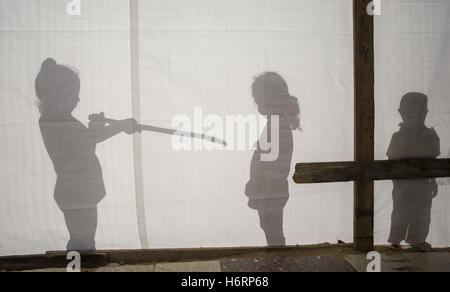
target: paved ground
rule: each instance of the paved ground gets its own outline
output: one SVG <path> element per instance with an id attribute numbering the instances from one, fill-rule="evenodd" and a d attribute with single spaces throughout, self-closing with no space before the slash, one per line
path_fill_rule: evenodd
<path id="1" fill-rule="evenodd" d="M 381 256 L 381 271 L 384 272 L 450 272 L 450 252 L 444 253 L 412 253 L 384 255 Z M 362 255 L 350 255 L 345 258 L 357 271 L 362 272 L 366 271 L 368 261 Z"/>
<path id="2" fill-rule="evenodd" d="M 227 259 L 221 261 L 221 267 L 223 272 L 355 272 L 352 266 L 346 261 L 338 260 L 328 256 L 323 257 L 319 256 L 314 257 L 312 256 L 306 256 L 302 257 L 277 257 L 255 258 Z"/>
<path id="3" fill-rule="evenodd" d="M 364 254 L 351 254 L 353 255 L 331 256 L 282 256 L 258 257 L 249 257 L 229 258 L 212 261 L 186 262 L 178 263 L 160 263 L 144 265 L 128 265 L 110 264 L 107 266 L 95 269 L 88 269 L 87 272 L 366 272 L 369 261 Z M 443 252 L 421 253 L 416 252 L 394 253 L 386 252 L 388 253 L 381 253 L 381 272 L 450 272 L 450 252 Z M 46 269 L 44 270 L 34 270 L 31 272 L 65 272 L 65 269 Z"/>

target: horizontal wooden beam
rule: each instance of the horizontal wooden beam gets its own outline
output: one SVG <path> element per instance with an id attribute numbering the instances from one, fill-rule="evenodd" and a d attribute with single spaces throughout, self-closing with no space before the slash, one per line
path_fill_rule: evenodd
<path id="1" fill-rule="evenodd" d="M 316 183 L 342 182 L 355 181 L 373 181 L 382 180 L 405 179 L 435 178 L 442 177 L 450 177 L 450 159 L 413 159 L 409 160 L 368 161 L 368 162 L 361 161 L 347 162 L 315 163 L 301 163 L 296 165 L 296 170 L 293 178 L 295 182 L 299 184 Z"/>

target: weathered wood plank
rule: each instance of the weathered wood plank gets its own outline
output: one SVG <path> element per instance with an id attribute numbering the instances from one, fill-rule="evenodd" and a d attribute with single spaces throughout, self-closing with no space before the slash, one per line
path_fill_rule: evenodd
<path id="1" fill-rule="evenodd" d="M 368 15 L 367 11 L 367 7 L 373 0 L 353 0 L 354 46 L 354 111 L 355 131 L 354 135 L 355 151 L 355 161 L 374 161 L 374 118 L 375 113 L 374 106 L 374 21 L 373 17 Z M 355 249 L 359 251 L 369 251 L 373 249 L 373 232 L 374 188 L 373 181 L 366 181 L 360 180 L 355 182 L 354 191 L 354 241 Z"/>
<path id="2" fill-rule="evenodd" d="M 342 162 L 320 163 L 307 163 L 297 164 L 294 176 L 294 181 L 299 184 L 314 183 L 344 182 L 355 181 L 373 181 L 382 180 L 405 179 L 435 178 L 444 177 L 450 177 L 450 159 L 413 159 L 409 160 L 398 160 L 376 161 L 372 162 L 364 161 Z"/>
<path id="3" fill-rule="evenodd" d="M 51 254 L 33 255 L 0 257 L 0 270 L 14 271 L 59 268 L 66 268 L 70 262 L 67 258 L 67 251 Z M 81 258 L 82 268 L 97 268 L 105 266 L 108 264 L 108 254 L 105 252 L 86 252 L 81 254 Z"/>

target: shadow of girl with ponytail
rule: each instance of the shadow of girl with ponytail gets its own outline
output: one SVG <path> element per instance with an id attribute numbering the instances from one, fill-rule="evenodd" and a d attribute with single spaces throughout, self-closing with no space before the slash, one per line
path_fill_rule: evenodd
<path id="1" fill-rule="evenodd" d="M 245 193 L 249 199 L 248 206 L 252 209 L 257 210 L 260 218 L 260 226 L 265 234 L 268 246 L 282 246 L 286 244 L 283 228 L 283 211 L 289 197 L 288 177 L 290 173 L 293 150 L 293 131 L 301 129 L 299 120 L 300 110 L 297 99 L 289 94 L 288 86 L 284 79 L 278 74 L 273 72 L 263 74 L 256 78 L 252 86 L 252 94 L 260 114 L 268 117 L 267 126 L 259 140 L 251 162 L 250 171 L 250 179 L 246 186 Z M 262 143 L 268 144 L 264 139 L 274 142 L 275 137 L 271 137 L 271 133 L 279 133 L 279 154 L 276 160 L 270 161 L 263 161 L 262 156 L 270 151 L 263 150 Z M 278 123 L 273 122 L 273 116 L 278 116 Z"/>
<path id="2" fill-rule="evenodd" d="M 96 144 L 104 141 L 122 132 L 133 134 L 137 128 L 137 122 L 131 119 L 120 121 L 110 125 L 100 122 L 91 122 L 87 128 L 71 114 L 80 101 L 79 95 L 80 91 L 80 79 L 77 73 L 71 68 L 57 64 L 54 59 L 47 59 L 43 63 L 35 82 L 36 94 L 39 100 L 39 107 L 41 115 L 39 122 L 42 137 L 48 153 L 53 163 L 57 178 L 54 195 L 57 204 L 63 213 L 70 237 L 66 250 L 76 251 L 95 250 L 95 235 L 97 227 L 97 206 L 106 194 L 100 162 L 95 153 L 96 149 Z"/>

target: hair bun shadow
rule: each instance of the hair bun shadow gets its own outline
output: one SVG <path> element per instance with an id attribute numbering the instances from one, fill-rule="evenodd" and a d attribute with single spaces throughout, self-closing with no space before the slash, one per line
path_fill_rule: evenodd
<path id="1" fill-rule="evenodd" d="M 57 67 L 57 64 L 55 60 L 51 58 L 48 58 L 42 63 L 41 67 L 41 71 L 45 72 L 49 72 L 53 69 Z"/>

